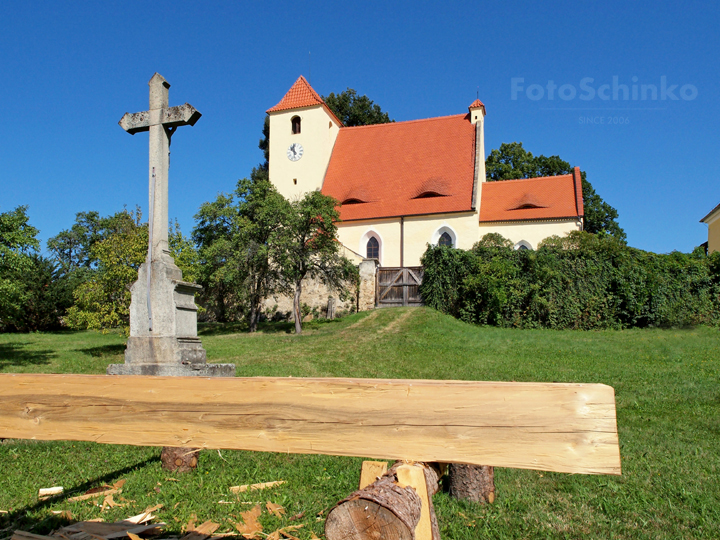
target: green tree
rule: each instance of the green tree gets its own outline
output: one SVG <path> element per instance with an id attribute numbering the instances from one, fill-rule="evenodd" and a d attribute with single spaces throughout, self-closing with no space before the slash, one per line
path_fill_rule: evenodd
<path id="1" fill-rule="evenodd" d="M 233 320 L 246 311 L 250 333 L 257 330 L 262 301 L 276 291 L 285 290 L 278 267 L 272 255 L 277 236 L 283 228 L 283 222 L 290 205 L 275 189 L 265 177 L 261 168 L 256 168 L 250 179 L 239 180 L 234 194 L 220 194 L 213 203 L 204 203 L 195 217 L 197 224 L 193 231 L 193 237 L 199 248 L 202 271 L 201 282 L 207 290 L 206 300 L 219 321 Z"/>
<path id="2" fill-rule="evenodd" d="M 354 89 L 347 88 L 346 90 L 338 94 L 331 93 L 323 99 L 328 107 L 332 110 L 344 126 L 348 127 L 387 123 L 393 122 L 387 113 L 382 111 L 380 107 L 371 100 L 365 95 L 359 96 Z"/>
<path id="3" fill-rule="evenodd" d="M 36 237 L 39 232 L 36 228 L 29 224 L 29 217 L 27 213 L 27 206 L 20 206 L 11 211 L 0 213 L 0 327 L 16 328 L 25 306 L 31 296 L 26 283 L 24 277 L 33 272 L 34 266 L 33 256 L 37 254 L 39 243 Z"/>
<path id="4" fill-rule="evenodd" d="M 199 280 L 201 273 L 201 264 L 198 250 L 192 239 L 184 235 L 176 219 L 174 223 L 170 228 L 168 238 L 169 249 L 175 263 L 181 270 L 184 281 L 195 283 Z"/>
<path id="5" fill-rule="evenodd" d="M 492 150 L 486 161 L 486 171 L 488 181 L 499 181 L 513 179 L 562 175 L 572 173 L 573 169 L 569 163 L 556 156 L 547 157 L 543 155 L 535 156 L 523 148 L 522 143 L 515 142 L 501 144 L 500 148 Z M 617 221 L 618 217 L 617 210 L 604 201 L 596 192 L 586 177 L 586 173 L 581 170 L 584 211 L 584 231 L 595 234 L 608 234 L 624 242 L 626 238 L 626 234 Z"/>
<path id="6" fill-rule="evenodd" d="M 278 244 L 278 237 L 284 233 L 283 224 L 290 211 L 290 206 L 287 200 L 279 194 L 268 180 L 256 178 L 254 181 L 245 179 L 238 182 L 236 194 L 241 203 L 239 209 L 238 233 L 235 239 L 237 260 L 234 271 L 238 273 L 237 279 L 241 282 L 247 296 L 249 311 L 248 321 L 250 332 L 256 332 L 258 324 L 261 304 L 264 299 L 277 291 L 286 290 L 274 251 L 274 247 Z"/>
<path id="7" fill-rule="evenodd" d="M 131 299 L 130 287 L 137 278 L 137 271 L 146 258 L 148 243 L 147 224 L 142 224 L 140 210 L 132 211 L 124 210 L 112 216 L 113 224 L 113 232 L 106 238 L 93 244 L 90 251 L 90 256 L 98 261 L 96 269 L 87 280 L 78 286 L 73 293 L 75 303 L 68 311 L 67 322 L 70 327 L 104 330 L 112 328 L 124 328 L 126 332 L 129 326 L 129 307 Z"/>
<path id="8" fill-rule="evenodd" d="M 196 224 L 192 232 L 192 239 L 198 247 L 200 265 L 199 282 L 204 288 L 201 298 L 208 317 L 219 322 L 227 322 L 236 320 L 241 310 L 236 291 L 236 286 L 224 271 L 225 265 L 232 260 L 234 254 L 232 238 L 237 229 L 237 213 L 236 202 L 233 194 L 219 193 L 214 201 L 203 203 L 194 217 Z"/>
<path id="9" fill-rule="evenodd" d="M 142 222 L 142 212 L 137 206 L 134 211 L 123 210 L 100 220 L 103 225 L 99 240 L 93 243 L 90 249 L 89 258 L 96 262 L 96 266 L 83 275 L 82 281 L 73 290 L 74 305 L 68 309 L 67 323 L 70 327 L 103 330 L 114 328 L 122 328 L 127 332 L 129 328 L 129 310 L 131 299 L 130 287 L 137 279 L 139 266 L 146 261 L 148 249 L 148 224 Z M 188 238 L 183 235 L 177 222 L 169 230 L 168 238 L 171 255 L 182 272 L 184 281 L 193 281 L 199 275 L 200 263 L 196 248 Z M 78 272 L 72 272 L 69 276 L 75 276 Z"/>
<path id="10" fill-rule="evenodd" d="M 296 334 L 302 333 L 301 310 L 302 281 L 305 277 L 319 279 L 331 288 L 342 291 L 346 281 L 354 279 L 357 270 L 348 259 L 339 255 L 339 247 L 336 222 L 339 218 L 338 201 L 317 191 L 308 192 L 302 199 L 291 202 L 289 211 L 284 218 L 282 233 L 273 238 L 273 255 L 280 264 L 282 276 L 293 287 L 294 293 L 293 310 Z"/>
<path id="11" fill-rule="evenodd" d="M 107 218 L 101 219 L 97 211 L 77 212 L 75 222 L 71 228 L 62 231 L 47 241 L 47 248 L 62 269 L 66 271 L 71 271 L 81 268 L 90 268 L 97 265 L 97 261 L 91 254 L 92 246 L 108 236 L 104 231 Z"/>
<path id="12" fill-rule="evenodd" d="M 75 286 L 72 276 L 63 272 L 53 260 L 35 253 L 31 255 L 32 265 L 28 271 L 22 273 L 18 278 L 18 282 L 23 288 L 25 295 L 21 309 L 16 312 L 11 322 L 11 326 L 17 331 L 25 332 L 55 329 L 60 327 L 62 319 L 68 308 L 72 306 L 73 300 L 72 292 Z"/>

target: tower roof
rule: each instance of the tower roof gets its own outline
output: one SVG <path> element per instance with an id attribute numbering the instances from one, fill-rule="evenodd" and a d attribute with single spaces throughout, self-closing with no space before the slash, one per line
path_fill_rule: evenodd
<path id="1" fill-rule="evenodd" d="M 337 121 L 338 125 L 342 126 L 342 122 L 337 117 L 329 108 L 317 92 L 313 89 L 305 78 L 301 75 L 292 86 L 279 103 L 265 112 L 270 113 L 319 105 L 323 106 L 330 115 Z"/>
<path id="2" fill-rule="evenodd" d="M 482 109 L 484 115 L 486 115 L 486 111 L 485 106 L 479 99 L 477 99 L 467 108 L 471 111 L 478 108 Z"/>

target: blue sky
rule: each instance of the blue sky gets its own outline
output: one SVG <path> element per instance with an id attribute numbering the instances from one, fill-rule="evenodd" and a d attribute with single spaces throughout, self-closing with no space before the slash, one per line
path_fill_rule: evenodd
<path id="1" fill-rule="evenodd" d="M 42 241 L 73 225 L 76 212 L 97 210 L 104 216 L 137 204 L 147 211 L 147 134 L 128 135 L 116 124 L 124 113 L 147 110 L 148 80 L 157 71 L 171 83 L 170 106 L 190 102 L 204 115 L 194 127 L 182 127 L 173 138 L 170 177 L 170 214 L 189 235 L 200 204 L 234 188 L 263 158 L 257 146 L 265 110 L 276 104 L 301 73 L 321 95 L 353 88 L 376 102 L 397 121 L 463 113 L 478 94 L 486 106 L 486 152 L 505 142 L 521 141 L 534 154 L 557 155 L 586 171 L 597 192 L 618 211 L 630 245 L 655 252 L 689 251 L 707 239 L 707 227 L 698 221 L 720 201 L 720 73 L 716 67 L 720 49 L 720 9 L 715 2 L 556 1 L 552 2 L 267 2 L 103 1 L 51 2 L 5 0 L 0 5 L 0 54 L 3 127 L 0 143 L 0 213 L 25 204 Z"/>

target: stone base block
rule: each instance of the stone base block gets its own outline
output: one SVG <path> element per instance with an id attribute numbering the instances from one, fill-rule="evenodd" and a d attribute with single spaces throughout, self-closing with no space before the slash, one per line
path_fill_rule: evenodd
<path id="1" fill-rule="evenodd" d="M 206 364 L 206 352 L 202 346 L 200 338 L 194 337 L 176 337 L 132 336 L 128 338 L 125 353 L 125 364 Z"/>
<path id="2" fill-rule="evenodd" d="M 234 377 L 236 373 L 235 364 L 209 364 L 205 363 L 193 364 L 145 364 L 137 363 L 127 364 L 112 364 L 107 367 L 107 375 L 134 375 L 157 376 L 190 376 L 213 377 Z"/>

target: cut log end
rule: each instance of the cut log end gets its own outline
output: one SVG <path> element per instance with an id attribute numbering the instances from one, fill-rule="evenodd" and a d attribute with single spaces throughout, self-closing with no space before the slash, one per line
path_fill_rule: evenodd
<path id="1" fill-rule="evenodd" d="M 452 463 L 449 467 L 449 492 L 451 496 L 457 499 L 483 503 L 493 503 L 495 499 L 494 470 L 493 466 L 483 466 Z"/>
<path id="2" fill-rule="evenodd" d="M 196 469 L 199 457 L 199 450 L 194 448 L 176 447 L 163 447 L 161 455 L 162 468 L 169 471 L 176 472 L 188 472 Z"/>
<path id="3" fill-rule="evenodd" d="M 393 477 L 385 476 L 362 490 L 357 491 L 341 502 L 329 513 L 325 526 L 325 536 L 329 540 L 414 540 L 414 532 L 421 515 L 421 499 L 411 487 L 402 488 L 393 482 Z"/>

